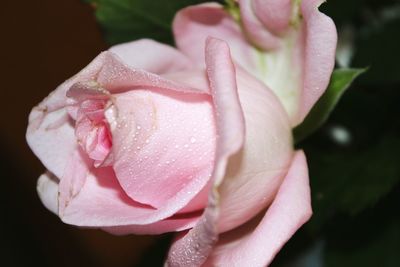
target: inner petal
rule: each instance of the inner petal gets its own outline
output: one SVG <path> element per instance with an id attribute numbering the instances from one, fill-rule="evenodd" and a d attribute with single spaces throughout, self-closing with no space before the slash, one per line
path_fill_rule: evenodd
<path id="1" fill-rule="evenodd" d="M 147 90 L 132 90 L 125 93 L 115 95 L 115 111 L 107 118 L 110 125 L 116 125 L 112 130 L 114 163 L 113 165 L 117 178 L 125 192 L 135 201 L 158 208 L 166 204 L 175 197 L 185 191 L 190 200 L 202 190 L 210 178 L 214 160 L 216 135 L 211 98 L 207 95 L 184 94 L 171 91 Z M 203 208 L 206 203 L 199 206 L 196 202 L 197 207 Z"/>
<path id="2" fill-rule="evenodd" d="M 90 99 L 77 104 L 78 106 L 77 119 L 75 127 L 75 132 L 78 142 L 89 157 L 94 160 L 95 167 L 99 165 L 107 158 L 111 150 L 112 144 L 111 134 L 104 114 L 105 110 L 106 100 Z"/>

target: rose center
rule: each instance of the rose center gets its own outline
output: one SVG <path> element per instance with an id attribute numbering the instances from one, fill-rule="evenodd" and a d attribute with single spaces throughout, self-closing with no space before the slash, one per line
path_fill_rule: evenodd
<path id="1" fill-rule="evenodd" d="M 89 99 L 81 102 L 78 109 L 75 130 L 75 134 L 80 145 L 90 158 L 94 160 L 94 164 L 96 167 L 103 164 L 103 163 L 107 158 L 111 151 L 112 143 L 111 133 L 107 122 L 104 115 L 104 111 L 107 101 L 103 99 Z"/>

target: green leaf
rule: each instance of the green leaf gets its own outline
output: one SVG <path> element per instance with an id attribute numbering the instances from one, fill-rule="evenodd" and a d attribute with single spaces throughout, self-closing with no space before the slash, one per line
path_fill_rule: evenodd
<path id="1" fill-rule="evenodd" d="M 332 113 L 327 123 L 310 138 L 300 144 L 308 157 L 314 214 L 310 224 L 316 229 L 320 228 L 338 212 L 349 214 L 355 216 L 360 212 L 373 206 L 395 186 L 400 182 L 400 137 L 400 121 L 396 118 L 400 117 L 400 107 L 398 103 L 400 92 L 394 88 L 381 88 L 373 89 L 355 88 L 348 91 Z M 348 141 L 344 143 L 339 142 L 333 134 L 339 127 L 348 133 Z"/>
<path id="2" fill-rule="evenodd" d="M 161 42 L 172 44 L 173 40 L 171 28 L 171 24 L 174 16 L 177 11 L 187 6 L 201 3 L 206 1 L 196 0 L 176 0 L 172 1 L 154 0 L 83 0 L 87 3 L 90 3 L 96 9 L 96 17 L 104 32 L 106 40 L 109 44 L 113 44 L 130 41 L 142 38 L 149 38 L 157 40 Z"/>
<path id="3" fill-rule="evenodd" d="M 312 133 L 317 129 L 325 122 L 347 88 L 349 87 L 356 77 L 366 71 L 366 69 L 335 69 L 331 77 L 330 83 L 326 91 L 313 107 L 310 112 L 302 123 L 293 130 L 293 133 L 296 144 Z"/>

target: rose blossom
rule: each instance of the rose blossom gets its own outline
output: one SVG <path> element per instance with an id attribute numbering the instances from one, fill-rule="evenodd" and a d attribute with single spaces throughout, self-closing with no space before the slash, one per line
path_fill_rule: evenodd
<path id="1" fill-rule="evenodd" d="M 308 87 L 296 86 L 302 96 L 298 103 L 306 108 L 297 108 L 290 117 L 283 102 L 263 82 L 247 72 L 251 70 L 257 77 L 258 65 L 244 65 L 245 54 L 239 54 L 241 48 L 253 51 L 242 35 L 239 26 L 218 5 L 203 5 L 182 10 L 176 17 L 174 27 L 178 46 L 184 53 L 147 39 L 115 46 L 100 55 L 79 73 L 62 84 L 36 107 L 31 112 L 27 134 L 29 145 L 48 170 L 38 180 L 38 193 L 45 206 L 60 217 L 65 223 L 80 226 L 101 228 L 115 234 L 156 234 L 175 231 L 181 232 L 171 247 L 166 264 L 172 266 L 263 266 L 268 264 L 283 245 L 311 215 L 307 167 L 304 154 L 293 150 L 291 128 L 299 118 L 303 118 L 313 103 L 300 101 L 314 94 Z M 187 13 L 205 15 L 212 27 L 190 20 Z M 234 65 L 228 44 L 219 39 L 208 38 L 205 45 L 206 34 L 226 39 L 232 47 Z M 186 23 L 187 28 L 183 27 L 179 20 Z M 227 32 L 233 36 L 223 36 Z"/>

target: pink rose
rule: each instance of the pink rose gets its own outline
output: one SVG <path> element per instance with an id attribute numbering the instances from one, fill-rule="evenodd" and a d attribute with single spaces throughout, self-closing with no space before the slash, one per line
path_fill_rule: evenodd
<path id="1" fill-rule="evenodd" d="M 171 247 L 166 264 L 172 266 L 263 266 L 269 264 L 281 247 L 311 215 L 307 166 L 304 154 L 293 150 L 292 135 L 293 118 L 305 117 L 300 108 L 294 116 L 289 116 L 280 99 L 262 82 L 247 72 L 259 66 L 243 64 L 244 54 L 239 54 L 240 48 L 253 49 L 242 36 L 237 25 L 218 5 L 204 5 L 185 9 L 178 14 L 174 25 L 178 45 L 186 55 L 170 47 L 147 39 L 115 46 L 100 55 L 82 71 L 62 84 L 31 112 L 27 134 L 29 145 L 48 170 L 38 181 L 39 196 L 47 208 L 56 214 L 66 223 L 78 226 L 101 228 L 115 234 L 157 234 L 176 231 L 180 232 Z M 239 64 L 233 64 L 228 44 L 219 39 L 208 38 L 204 50 L 205 34 L 227 39 L 232 46 L 233 55 Z M 196 9 L 209 23 L 204 25 L 186 15 Z M 300 93 L 307 98 L 313 92 L 303 86 Z M 229 37 L 238 35 L 239 44 Z M 187 32 L 179 21 L 186 22 Z M 190 33 L 197 30 L 199 38 Z M 226 32 L 233 35 L 224 37 Z"/>

